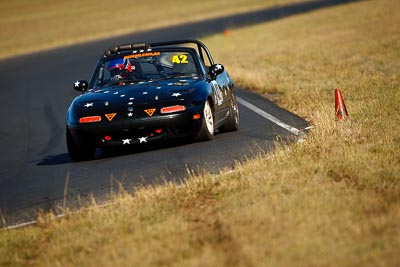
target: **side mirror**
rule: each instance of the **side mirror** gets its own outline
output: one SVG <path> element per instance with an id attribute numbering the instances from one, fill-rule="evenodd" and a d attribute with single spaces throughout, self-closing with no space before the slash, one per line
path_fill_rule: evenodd
<path id="1" fill-rule="evenodd" d="M 84 80 L 79 80 L 74 83 L 73 88 L 78 91 L 83 92 L 87 90 L 88 86 L 88 82 Z"/>
<path id="2" fill-rule="evenodd" d="M 220 74 L 223 72 L 224 72 L 224 66 L 221 64 L 213 64 L 215 65 L 211 65 L 209 69 L 209 73 L 212 79 L 214 79 Z"/>

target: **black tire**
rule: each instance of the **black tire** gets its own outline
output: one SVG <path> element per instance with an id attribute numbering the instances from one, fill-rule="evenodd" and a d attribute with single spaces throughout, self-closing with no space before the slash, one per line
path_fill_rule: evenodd
<path id="1" fill-rule="evenodd" d="M 195 138 L 198 141 L 203 141 L 212 140 L 214 137 L 214 115 L 211 108 L 209 100 L 207 100 L 204 107 L 202 117 L 202 121 L 200 129 Z"/>
<path id="2" fill-rule="evenodd" d="M 236 99 L 234 95 L 232 95 L 231 106 L 230 105 L 229 115 L 226 122 L 220 129 L 222 132 L 226 132 L 237 131 L 239 128 L 240 123 L 239 118 L 239 112 L 237 103 Z"/>
<path id="3" fill-rule="evenodd" d="M 66 139 L 68 151 L 69 155 L 72 160 L 77 162 L 82 161 L 92 160 L 94 158 L 95 154 L 95 146 L 89 143 L 87 144 L 78 144 L 73 138 L 70 132 L 67 127 L 66 132 Z"/>

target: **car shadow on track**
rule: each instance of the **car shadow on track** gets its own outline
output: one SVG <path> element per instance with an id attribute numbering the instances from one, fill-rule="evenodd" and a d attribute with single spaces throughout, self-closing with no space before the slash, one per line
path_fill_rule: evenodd
<path id="1" fill-rule="evenodd" d="M 146 144 L 138 145 L 134 145 L 127 147 L 113 148 L 115 149 L 107 150 L 97 149 L 96 154 L 93 160 L 97 160 L 122 156 L 129 155 L 139 154 L 141 153 L 170 148 L 187 145 L 187 144 L 194 143 L 194 141 L 189 139 L 172 139 L 170 140 L 157 142 Z M 68 153 L 63 153 L 61 154 L 47 155 L 40 160 L 36 165 L 42 166 L 51 165 L 58 165 L 74 163 L 70 158 Z"/>
<path id="2" fill-rule="evenodd" d="M 72 161 L 69 156 L 68 153 L 61 153 L 63 154 L 48 155 L 42 158 L 42 159 L 36 164 L 40 166 L 43 165 L 56 165 L 72 163 Z"/>

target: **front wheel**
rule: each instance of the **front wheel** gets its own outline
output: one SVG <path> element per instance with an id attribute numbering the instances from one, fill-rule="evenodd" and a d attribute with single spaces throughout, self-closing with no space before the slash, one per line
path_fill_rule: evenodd
<path id="1" fill-rule="evenodd" d="M 66 139 L 68 151 L 69 155 L 72 160 L 77 162 L 80 161 L 92 160 L 94 158 L 95 152 L 95 147 L 91 144 L 80 144 L 76 142 L 73 138 L 71 133 L 70 132 L 67 126 L 66 133 Z"/>
<path id="2" fill-rule="evenodd" d="M 207 100 L 204 107 L 203 112 L 202 121 L 200 129 L 195 139 L 199 141 L 213 140 L 214 136 L 214 116 L 210 105 L 209 100 Z"/>

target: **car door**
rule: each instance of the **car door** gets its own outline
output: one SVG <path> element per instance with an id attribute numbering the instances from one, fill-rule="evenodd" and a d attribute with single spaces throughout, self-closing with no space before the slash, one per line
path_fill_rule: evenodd
<path id="1" fill-rule="evenodd" d="M 217 76 L 215 80 L 213 82 L 212 80 L 214 94 L 215 94 L 216 103 L 215 104 L 215 120 L 216 124 L 220 123 L 221 121 L 225 119 L 228 113 L 230 107 L 231 99 L 231 89 L 232 85 L 229 78 L 227 74 L 224 70 L 224 72 Z"/>

